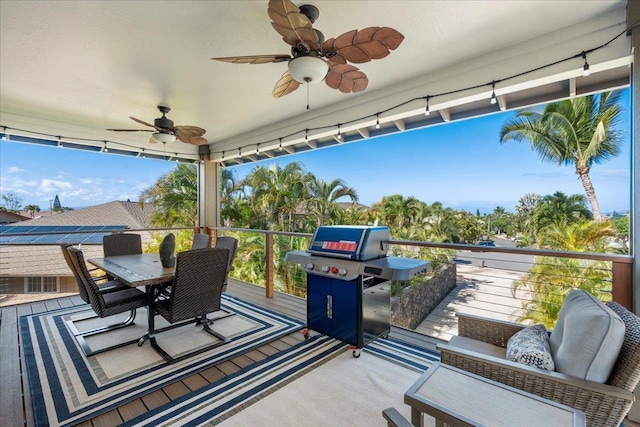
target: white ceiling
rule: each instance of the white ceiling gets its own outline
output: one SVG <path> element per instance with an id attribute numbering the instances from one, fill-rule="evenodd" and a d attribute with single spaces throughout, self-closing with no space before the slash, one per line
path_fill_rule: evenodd
<path id="1" fill-rule="evenodd" d="M 358 65 L 370 77 L 367 90 L 359 94 L 343 94 L 320 83 L 309 87 L 311 109 L 307 113 L 305 87 L 278 100 L 270 95 L 274 85 L 286 68 L 286 63 L 255 65 L 233 64 L 212 61 L 210 57 L 264 54 L 289 54 L 289 48 L 271 26 L 266 0 L 244 1 L 0 1 L 0 125 L 55 135 L 113 141 L 149 148 L 148 133 L 115 134 L 106 128 L 145 128 L 128 119 L 131 115 L 151 123 L 159 114 L 155 105 L 166 102 L 172 109 L 168 116 L 178 125 L 195 125 L 205 128 L 212 152 L 235 149 L 251 139 L 259 142 L 264 129 L 277 130 L 304 129 L 307 118 L 334 120 L 336 111 L 345 111 L 361 102 L 381 102 L 396 88 L 411 94 L 411 83 L 474 58 L 485 58 L 493 52 L 508 51 L 511 46 L 527 46 L 527 41 L 614 13 L 624 28 L 625 0 L 575 2 L 559 0 L 517 1 L 380 1 L 310 1 L 320 9 L 320 16 L 314 25 L 328 38 L 369 26 L 390 26 L 406 36 L 399 48 L 384 59 Z M 197 152 L 197 148 L 177 142 L 167 150 L 183 153 Z M 468 85 L 486 82 L 469 80 Z M 615 26 L 607 34 L 619 31 Z"/>

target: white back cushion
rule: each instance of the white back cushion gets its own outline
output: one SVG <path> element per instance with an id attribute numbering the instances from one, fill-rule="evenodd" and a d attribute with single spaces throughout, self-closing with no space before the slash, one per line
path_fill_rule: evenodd
<path id="1" fill-rule="evenodd" d="M 624 337 L 625 327 L 619 316 L 592 295 L 582 290 L 572 290 L 568 295 L 560 311 L 556 325 L 550 337 L 550 348 L 555 365 L 556 371 L 581 378 L 602 383 L 606 382 L 612 370 L 621 348 Z"/>

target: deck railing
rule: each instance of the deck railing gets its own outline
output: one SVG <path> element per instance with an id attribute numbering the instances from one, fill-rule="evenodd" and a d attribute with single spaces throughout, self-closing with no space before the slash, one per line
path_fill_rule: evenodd
<path id="1" fill-rule="evenodd" d="M 558 283 L 571 287 L 578 280 L 600 280 L 599 291 L 611 294 L 602 299 L 611 299 L 631 309 L 633 300 L 632 271 L 633 257 L 628 255 L 568 252 L 538 249 L 507 247 L 493 247 L 458 244 L 395 240 L 391 240 L 390 246 L 395 255 L 414 257 L 432 257 L 434 252 L 450 253 L 450 259 L 457 263 L 461 269 L 465 266 L 487 267 L 486 280 L 495 269 L 515 273 L 515 281 L 519 280 L 536 265 L 546 267 L 547 277 L 542 279 L 542 273 L 529 279 L 529 284 L 544 286 L 544 280 L 556 287 Z M 241 243 L 235 261 L 235 268 L 231 276 L 264 287 L 266 297 L 273 297 L 275 290 L 305 298 L 306 294 L 306 276 L 301 266 L 287 265 L 283 259 L 287 250 L 306 249 L 312 234 L 222 227 L 201 229 L 190 227 L 169 227 L 137 230 L 128 229 L 120 231 L 156 233 L 163 234 L 169 232 L 179 233 L 206 232 L 213 235 L 236 235 Z M 0 262 L 0 294 L 6 293 L 7 259 Z M 25 258 L 29 253 L 17 254 L 26 262 L 38 264 L 38 258 Z M 482 280 L 482 270 L 476 270 L 475 274 Z M 47 275 L 47 266 L 42 265 L 42 274 Z M 593 277 L 586 277 L 586 271 Z"/>

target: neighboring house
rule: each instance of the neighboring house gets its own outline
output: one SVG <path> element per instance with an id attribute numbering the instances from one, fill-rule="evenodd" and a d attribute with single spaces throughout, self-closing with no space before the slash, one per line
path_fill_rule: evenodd
<path id="1" fill-rule="evenodd" d="M 65 234 L 58 235 L 21 237 L 19 243 L 11 242 L 11 238 L 0 236 L 0 294 L 12 294 L 54 292 L 77 292 L 77 285 L 63 257 L 58 243 L 61 240 L 81 246 L 87 258 L 102 256 L 102 237 L 106 232 L 101 233 Z M 103 204 L 23 221 L 12 226 L 21 227 L 34 227 L 32 233 L 51 231 L 55 226 L 75 227 L 88 226 L 102 226 L 108 229 L 119 228 L 139 229 L 151 227 L 150 218 L 154 208 L 150 205 L 133 202 L 114 201 Z M 143 246 L 153 239 L 149 232 L 137 232 L 142 235 Z M 9 232 L 11 226 L 3 225 L 4 232 Z"/>
<path id="2" fill-rule="evenodd" d="M 30 217 L 0 209 L 0 225 L 6 224 L 10 224 L 23 221 L 30 219 Z"/>

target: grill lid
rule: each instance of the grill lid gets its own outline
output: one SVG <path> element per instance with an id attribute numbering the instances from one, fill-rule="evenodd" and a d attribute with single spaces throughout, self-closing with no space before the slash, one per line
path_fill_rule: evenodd
<path id="1" fill-rule="evenodd" d="M 332 226 L 321 226 L 317 228 L 311 241 L 308 252 L 313 254 L 320 255 L 343 258 L 361 261 L 386 257 L 390 235 L 389 228 L 385 226 L 359 226 L 336 225 Z"/>

